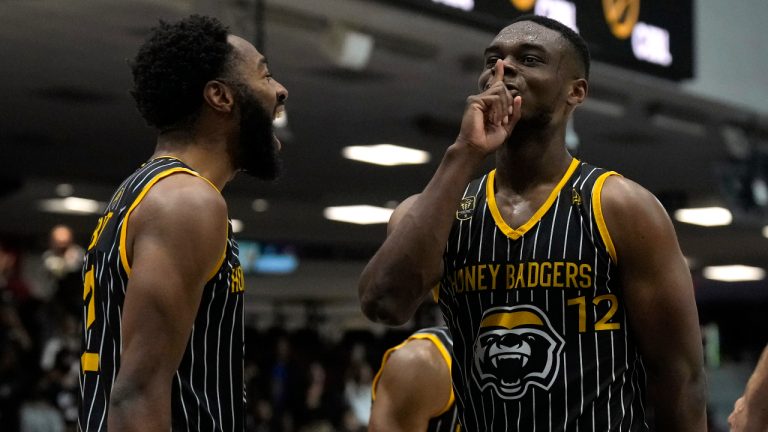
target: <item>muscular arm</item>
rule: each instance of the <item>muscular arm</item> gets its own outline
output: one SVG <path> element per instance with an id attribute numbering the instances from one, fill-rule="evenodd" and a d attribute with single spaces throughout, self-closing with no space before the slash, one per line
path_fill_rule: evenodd
<path id="1" fill-rule="evenodd" d="M 665 210 L 652 194 L 635 183 L 615 175 L 606 180 L 602 195 L 603 209 L 606 223 L 615 246 L 620 277 L 623 288 L 628 319 L 648 373 L 648 399 L 655 415 L 656 431 L 706 431 L 706 402 L 702 347 L 698 316 L 690 273 L 677 241 L 673 226 Z"/>
<path id="2" fill-rule="evenodd" d="M 427 430 L 429 420 L 438 415 L 447 404 L 451 394 L 451 379 L 448 367 L 437 347 L 431 341 L 418 339 L 410 341 L 393 353 L 382 367 L 381 375 L 374 389 L 375 395 L 369 426 L 369 432 L 423 432 Z"/>
<path id="3" fill-rule="evenodd" d="M 421 194 L 396 210 L 396 221 L 391 221 L 388 237 L 363 271 L 359 284 L 359 295 L 363 312 L 371 320 L 395 325 L 404 323 L 412 316 L 424 296 L 437 282 L 442 272 L 442 253 L 449 235 L 455 212 L 464 189 L 486 157 L 502 145 L 520 116 L 521 97 L 513 97 L 503 84 L 503 66 L 500 60 L 496 66 L 495 78 L 491 87 L 482 94 L 468 98 L 468 105 L 462 120 L 461 132 L 455 143 L 448 148 L 436 172 Z"/>
<path id="4" fill-rule="evenodd" d="M 763 351 L 759 361 L 752 375 L 748 381 L 744 394 L 736 403 L 733 411 L 728 419 L 732 432 L 758 432 L 768 430 L 768 346 Z"/>
<path id="5" fill-rule="evenodd" d="M 131 214 L 127 232 L 128 255 L 131 268 L 122 317 L 122 351 L 120 368 L 110 398 L 108 425 L 110 431 L 168 431 L 171 426 L 171 390 L 172 378 L 182 358 L 198 308 L 204 284 L 218 262 L 225 246 L 227 217 L 225 204 L 221 195 L 203 180 L 186 174 L 176 174 L 158 182 Z"/>

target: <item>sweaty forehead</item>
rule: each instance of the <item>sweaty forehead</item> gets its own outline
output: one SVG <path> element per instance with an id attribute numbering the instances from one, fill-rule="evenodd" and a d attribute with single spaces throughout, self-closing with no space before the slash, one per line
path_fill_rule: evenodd
<path id="1" fill-rule="evenodd" d="M 555 47 L 562 47 L 564 43 L 562 36 L 559 32 L 540 25 L 531 21 L 521 21 L 510 25 L 500 31 L 496 37 L 492 41 L 491 46 L 500 45 L 534 44 Z"/>

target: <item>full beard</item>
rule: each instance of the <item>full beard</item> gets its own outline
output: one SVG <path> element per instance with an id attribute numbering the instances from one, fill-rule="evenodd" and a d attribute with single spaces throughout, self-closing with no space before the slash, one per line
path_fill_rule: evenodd
<path id="1" fill-rule="evenodd" d="M 282 170 L 282 161 L 279 154 L 277 139 L 274 132 L 272 115 L 264 108 L 250 90 L 242 86 L 238 86 L 238 94 L 240 113 L 240 135 L 236 144 L 231 147 L 230 152 L 233 162 L 238 169 L 256 178 L 269 181 L 278 178 Z"/>

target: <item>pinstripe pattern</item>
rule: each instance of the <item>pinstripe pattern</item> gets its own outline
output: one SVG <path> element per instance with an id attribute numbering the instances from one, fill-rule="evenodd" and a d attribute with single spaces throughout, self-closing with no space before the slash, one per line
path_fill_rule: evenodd
<path id="1" fill-rule="evenodd" d="M 244 429 L 245 396 L 243 374 L 244 334 L 243 328 L 242 275 L 239 265 L 237 244 L 233 237 L 230 223 L 225 256 L 220 268 L 206 284 L 188 344 L 179 367 L 172 380 L 172 431 L 231 431 Z M 80 378 L 81 398 L 78 429 L 86 432 L 105 431 L 109 396 L 120 366 L 122 310 L 130 271 L 121 259 L 121 232 L 127 213 L 143 191 L 153 185 L 153 181 L 175 170 L 197 175 L 185 165 L 175 158 L 162 157 L 147 162 L 121 184 L 104 214 L 113 213 L 102 226 L 101 219 L 87 254 L 83 272 L 94 271 L 94 289 L 84 291 L 83 350 L 87 353 L 98 354 L 97 370 L 81 370 Z M 91 303 L 95 318 L 91 325 L 86 325 Z M 239 277 L 238 289 L 234 289 L 233 280 Z"/>
<path id="2" fill-rule="evenodd" d="M 515 230 L 496 218 L 495 196 L 488 197 L 488 184 L 493 172 L 468 184 L 463 202 L 474 196 L 474 212 L 468 218 L 465 208 L 455 222 L 444 255 L 444 271 L 439 294 L 439 303 L 455 343 L 453 377 L 462 429 L 466 431 L 648 431 L 645 421 L 645 370 L 629 330 L 622 301 L 622 290 L 616 278 L 617 268 L 598 228 L 592 196 L 598 178 L 612 173 L 576 160 L 548 201 L 530 222 Z"/>

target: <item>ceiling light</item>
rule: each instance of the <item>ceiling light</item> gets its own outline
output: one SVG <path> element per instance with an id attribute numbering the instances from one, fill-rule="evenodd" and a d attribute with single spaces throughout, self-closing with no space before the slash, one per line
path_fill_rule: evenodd
<path id="1" fill-rule="evenodd" d="M 255 199 L 252 203 L 251 208 L 256 212 L 265 212 L 269 207 L 269 203 L 267 200 L 263 199 Z"/>
<path id="2" fill-rule="evenodd" d="M 768 225 L 767 225 L 763 227 L 762 232 L 763 237 L 768 238 Z"/>
<path id="3" fill-rule="evenodd" d="M 725 265 L 723 266 L 711 266 L 703 268 L 703 275 L 706 279 L 728 282 L 733 282 L 756 281 L 761 280 L 765 278 L 765 271 L 763 268 L 740 265 Z"/>
<path id="4" fill-rule="evenodd" d="M 342 154 L 345 158 L 368 163 L 386 166 L 390 166 L 410 164 L 423 164 L 429 162 L 430 158 L 430 154 L 425 151 L 389 144 L 376 144 L 378 145 L 360 146 L 349 146 L 342 149 Z"/>
<path id="5" fill-rule="evenodd" d="M 38 203 L 38 207 L 44 211 L 53 213 L 72 214 L 98 214 L 102 212 L 106 204 L 105 203 L 94 200 L 70 196 L 65 198 L 57 198 L 40 200 Z"/>
<path id="6" fill-rule="evenodd" d="M 728 225 L 732 222 L 732 215 L 729 210 L 721 207 L 707 207 L 703 208 L 697 208 L 679 209 L 674 212 L 674 218 L 680 222 L 710 227 Z"/>
<path id="7" fill-rule="evenodd" d="M 394 209 L 365 205 L 354 205 L 352 206 L 345 206 L 327 207 L 324 211 L 324 216 L 328 219 L 337 221 L 364 225 L 369 224 L 387 223 Z"/>
<path id="8" fill-rule="evenodd" d="M 236 219 L 232 219 L 230 220 L 231 224 L 233 233 L 238 233 L 242 231 L 244 227 L 244 224 L 242 220 Z"/>

